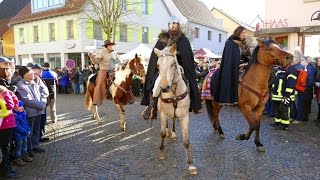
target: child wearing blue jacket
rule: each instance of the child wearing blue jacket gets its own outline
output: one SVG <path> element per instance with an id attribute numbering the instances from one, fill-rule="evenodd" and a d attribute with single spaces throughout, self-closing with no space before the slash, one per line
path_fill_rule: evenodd
<path id="1" fill-rule="evenodd" d="M 19 107 L 15 109 L 14 110 L 14 114 L 16 121 L 17 126 L 16 127 L 14 132 L 14 136 L 13 140 L 14 140 L 16 146 L 16 150 L 14 164 L 15 164 L 19 166 L 24 166 L 26 161 L 27 162 L 31 162 L 33 160 L 32 158 L 28 156 L 27 147 L 27 138 L 30 134 L 31 129 L 29 123 L 26 118 L 26 113 L 23 107 L 24 103 L 21 101 L 19 101 Z"/>

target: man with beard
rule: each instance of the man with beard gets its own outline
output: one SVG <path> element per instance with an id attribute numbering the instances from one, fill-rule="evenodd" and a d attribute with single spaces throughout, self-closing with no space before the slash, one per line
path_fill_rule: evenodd
<path id="1" fill-rule="evenodd" d="M 194 57 L 189 40 L 180 29 L 180 19 L 176 16 L 171 16 L 168 25 L 169 29 L 167 33 L 162 33 L 158 36 L 159 38 L 158 42 L 156 43 L 155 48 L 162 50 L 166 45 L 170 46 L 176 43 L 177 47 L 177 60 L 180 66 L 182 66 L 184 70 L 184 74 L 188 81 L 190 88 L 190 99 L 191 101 L 190 106 L 190 110 L 196 114 L 200 113 L 201 107 L 200 97 L 196 82 L 196 75 L 194 61 Z M 148 98 L 152 95 L 152 91 L 155 81 L 158 76 L 157 63 L 158 58 L 152 50 L 152 52 L 148 66 L 144 88 L 144 96 L 141 104 L 148 106 L 143 113 L 143 118 L 146 120 L 150 118 L 155 120 L 156 116 L 156 102 L 153 101 L 157 99 L 151 100 Z M 152 115 L 150 111 L 153 109 Z"/>

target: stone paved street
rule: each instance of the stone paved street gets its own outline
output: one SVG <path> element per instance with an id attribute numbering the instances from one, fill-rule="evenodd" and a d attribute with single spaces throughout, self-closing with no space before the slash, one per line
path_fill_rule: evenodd
<path id="1" fill-rule="evenodd" d="M 180 126 L 177 122 L 177 141 L 165 140 L 166 160 L 158 160 L 160 141 L 160 125 L 159 120 L 152 122 L 146 122 L 141 117 L 141 111 L 145 108 L 138 103 L 127 106 L 127 132 L 119 132 L 119 115 L 111 101 L 106 102 L 100 109 L 100 114 L 103 120 L 102 124 L 98 125 L 96 121 L 91 120 L 91 115 L 84 109 L 84 95 L 59 95 L 58 100 L 58 123 L 48 125 L 47 130 L 51 141 L 42 145 L 47 151 L 42 154 L 37 154 L 33 162 L 17 169 L 22 173 L 24 179 L 150 179 L 287 179 L 320 179 L 320 128 L 316 126 L 313 121 L 316 112 L 315 107 L 309 121 L 300 125 L 291 125 L 290 131 L 275 131 L 269 124 L 273 120 L 265 115 L 262 125 L 261 140 L 266 148 L 266 153 L 257 152 L 252 138 L 247 141 L 237 141 L 235 138 L 238 133 L 244 133 L 247 128 L 247 124 L 239 110 L 227 107 L 222 109 L 221 116 L 221 124 L 226 136 L 224 140 L 219 139 L 218 134 L 213 132 L 205 111 L 198 115 L 191 115 L 189 132 L 192 156 L 194 161 L 193 165 L 197 167 L 198 175 L 189 175 L 182 139 Z"/>

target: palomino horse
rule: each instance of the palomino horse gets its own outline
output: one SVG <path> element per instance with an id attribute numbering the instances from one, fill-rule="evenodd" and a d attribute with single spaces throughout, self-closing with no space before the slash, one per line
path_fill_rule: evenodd
<path id="1" fill-rule="evenodd" d="M 264 152 L 265 150 L 263 146 L 260 141 L 259 135 L 260 125 L 261 118 L 264 110 L 265 104 L 267 102 L 269 94 L 268 83 L 269 78 L 272 65 L 280 65 L 286 67 L 292 63 L 293 56 L 289 53 L 279 48 L 274 42 L 269 40 L 267 41 L 258 40 L 258 46 L 254 50 L 252 56 L 251 61 L 247 70 L 243 76 L 240 80 L 238 86 L 238 106 L 240 110 L 246 119 L 249 125 L 249 129 L 246 134 L 239 134 L 237 137 L 238 140 L 248 140 L 254 130 L 256 132 L 254 141 L 259 152 Z M 224 139 L 224 134 L 220 125 L 219 120 L 219 112 L 221 108 L 221 105 L 213 100 L 212 103 L 212 109 L 208 107 L 208 114 L 213 113 L 213 126 L 215 130 L 218 130 L 220 138 Z"/>
<path id="2" fill-rule="evenodd" d="M 192 161 L 189 148 L 190 144 L 188 134 L 189 116 L 190 96 L 189 98 L 188 88 L 185 81 L 183 80 L 181 66 L 179 66 L 176 57 L 176 43 L 170 47 L 166 47 L 161 51 L 155 48 L 154 51 L 158 57 L 158 61 L 157 63 L 159 71 L 159 76 L 155 83 L 153 91 L 153 97 L 159 97 L 158 104 L 158 109 L 160 113 L 161 129 L 161 137 L 160 154 L 159 159 L 165 159 L 164 151 L 164 140 L 167 135 L 166 128 L 168 124 L 168 118 L 170 117 L 174 119 L 179 118 L 181 126 L 183 141 L 186 153 L 187 162 L 191 165 Z M 190 173 L 196 173 L 196 168 L 192 166 L 189 166 Z M 174 120 L 173 125 L 174 127 Z"/>
<path id="3" fill-rule="evenodd" d="M 129 102 L 129 97 L 132 90 L 131 87 L 132 78 L 135 73 L 138 76 L 142 79 L 144 79 L 145 73 L 144 66 L 141 62 L 143 61 L 143 57 L 136 54 L 134 59 L 130 60 L 119 70 L 115 72 L 114 80 L 111 83 L 109 90 L 112 96 L 112 100 L 118 109 L 120 113 L 120 127 L 123 132 L 126 129 L 125 112 L 124 106 Z M 96 85 L 89 80 L 95 75 L 90 75 L 87 82 L 87 88 L 85 104 L 88 111 L 92 111 L 93 115 L 93 119 L 96 119 L 100 124 L 101 120 L 98 113 L 98 109 L 96 105 L 92 105 L 92 99 L 94 91 L 95 86 Z"/>

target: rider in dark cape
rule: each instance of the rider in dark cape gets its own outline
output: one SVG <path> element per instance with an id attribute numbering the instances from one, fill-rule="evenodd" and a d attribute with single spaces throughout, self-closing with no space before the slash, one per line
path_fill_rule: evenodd
<path id="1" fill-rule="evenodd" d="M 180 29 L 180 24 L 179 19 L 175 16 L 171 16 L 169 23 L 169 31 L 165 33 L 161 33 L 159 36 L 159 39 L 155 46 L 155 48 L 162 50 L 166 45 L 170 46 L 175 42 L 177 46 L 177 59 L 179 64 L 183 67 L 185 75 L 189 83 L 190 89 L 190 101 L 191 99 L 190 107 L 190 111 L 192 111 L 196 114 L 200 113 L 201 106 L 200 97 L 196 82 L 196 77 L 194 61 L 193 53 L 191 47 L 190 42 L 184 34 Z M 141 104 L 149 106 L 143 113 L 144 119 L 148 119 L 150 114 L 151 108 L 149 107 L 153 104 L 152 99 L 150 102 L 150 94 L 152 97 L 152 91 L 155 81 L 158 76 L 157 63 L 158 58 L 154 52 L 152 52 L 149 62 L 148 68 L 147 70 L 146 79 L 144 87 L 144 95 Z M 152 119 L 157 117 L 151 117 Z M 156 108 L 154 107 L 154 108 L 156 112 Z M 165 44 L 165 40 L 167 43 Z"/>
<path id="2" fill-rule="evenodd" d="M 230 36 L 226 42 L 224 48 L 221 62 L 221 66 L 219 72 L 212 77 L 211 86 L 212 87 L 211 92 L 213 96 L 215 101 L 223 105 L 232 105 L 238 103 L 238 92 L 239 72 L 239 68 L 241 57 L 241 52 L 244 47 L 244 38 L 246 29 L 242 26 L 238 26 L 234 31 L 233 35 Z"/>

